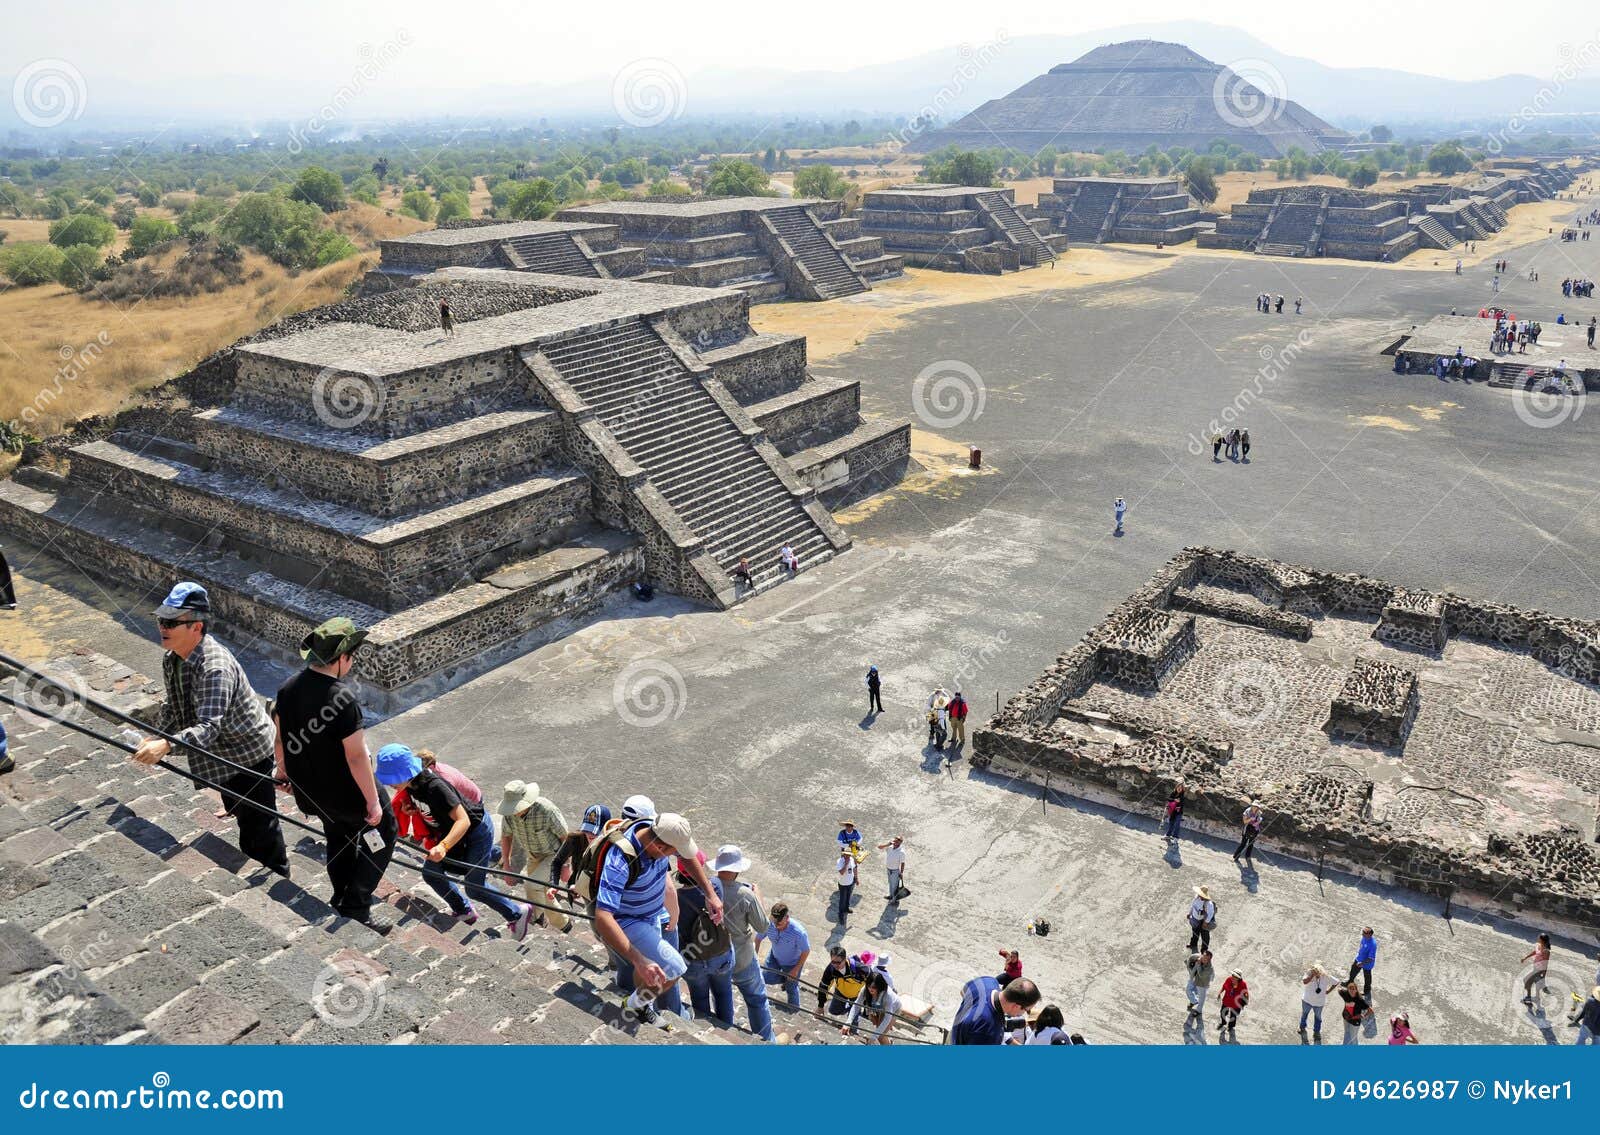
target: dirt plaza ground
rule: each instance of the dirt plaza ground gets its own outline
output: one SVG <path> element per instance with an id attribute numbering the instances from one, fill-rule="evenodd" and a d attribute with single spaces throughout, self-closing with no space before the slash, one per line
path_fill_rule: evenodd
<path id="1" fill-rule="evenodd" d="M 927 472 L 845 514 L 855 550 L 729 612 L 707 612 L 672 598 L 616 601 L 558 641 L 374 728 L 372 738 L 430 747 L 490 788 L 515 777 L 533 779 L 574 818 L 591 799 L 615 802 L 638 790 L 691 817 L 703 844 L 743 844 L 764 897 L 789 901 L 821 954 L 824 941 L 889 953 L 899 983 L 951 1012 L 961 981 L 994 970 L 998 947 L 1020 947 L 1027 973 L 1093 1043 L 1215 1040 L 1183 1029 L 1184 913 L 1194 886 L 1208 884 L 1218 904 L 1217 970 L 1242 969 L 1254 993 L 1238 1041 L 1294 1043 L 1300 973 L 1312 960 L 1347 969 L 1362 925 L 1374 925 L 1381 943 L 1374 987 L 1380 1016 L 1404 1008 L 1424 1042 L 1569 1042 L 1560 998 L 1595 979 L 1595 936 L 1559 927 L 1545 1016 L 1523 1009 L 1518 959 L 1531 948 L 1534 927 L 1383 886 L 1332 875 L 1275 855 L 1269 827 L 1255 876 L 1230 863 L 1231 841 L 1196 837 L 1171 854 L 1156 832 L 1158 801 L 1142 812 L 1088 803 L 984 772 L 925 748 L 921 707 L 933 685 L 960 682 L 979 716 L 1016 692 L 1180 548 L 1198 543 L 1592 619 L 1600 576 L 1600 473 L 1592 459 L 1600 410 L 1533 405 L 1502 389 L 1393 372 L 1380 351 L 1416 323 L 1493 299 L 1488 266 L 1431 271 L 1239 256 L 1177 256 L 1079 288 L 1028 287 L 871 318 L 877 293 L 822 305 L 784 305 L 783 318 L 827 328 L 838 305 L 852 338 L 815 365 L 817 373 L 862 380 L 864 411 L 913 417 Z M 14 545 L 25 622 L 0 624 L 0 642 L 38 658 L 74 646 L 101 650 L 153 675 L 159 651 L 116 611 L 146 612 L 153 597 L 110 588 Z M 1561 278 L 1600 274 L 1600 246 L 1541 238 L 1513 250 L 1498 302 L 1546 324 L 1600 312 L 1600 302 L 1562 298 Z M 883 903 L 881 859 L 869 858 L 847 931 L 831 922 L 833 834 L 848 816 L 874 841 L 906 835 L 912 896 L 895 909 Z M 1248 425 L 1253 443 L 1250 463 L 1214 462 L 1205 439 L 1217 425 Z M 868 718 L 863 673 L 879 665 L 888 713 Z M 1260 292 L 1285 295 L 1284 314 L 1261 315 L 1251 303 Z M 1126 533 L 1112 534 L 1115 497 L 1129 502 Z M 967 444 L 983 449 L 984 472 L 963 470 Z M 1025 934 L 1036 917 L 1053 923 L 1048 939 Z"/>

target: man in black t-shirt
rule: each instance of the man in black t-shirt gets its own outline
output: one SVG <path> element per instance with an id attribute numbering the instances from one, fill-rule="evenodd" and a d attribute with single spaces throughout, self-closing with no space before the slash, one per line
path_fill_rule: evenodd
<path id="1" fill-rule="evenodd" d="M 331 904 L 338 913 L 385 933 L 392 924 L 370 913 L 375 890 L 391 858 L 398 829 L 387 795 L 378 788 L 366 746 L 361 709 L 353 688 L 343 682 L 367 633 L 342 616 L 323 623 L 302 641 L 301 655 L 309 665 L 278 691 L 273 713 L 277 732 L 275 755 L 280 791 L 292 792 L 302 812 L 321 820 L 327 844 L 327 870 L 333 889 Z"/>

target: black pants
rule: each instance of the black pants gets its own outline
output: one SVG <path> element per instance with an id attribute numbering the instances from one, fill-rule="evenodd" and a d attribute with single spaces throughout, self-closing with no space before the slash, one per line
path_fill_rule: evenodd
<path id="1" fill-rule="evenodd" d="M 842 925 L 846 923 L 850 908 L 850 904 L 855 884 L 851 884 L 838 886 L 838 900 L 839 906 L 837 922 Z"/>
<path id="2" fill-rule="evenodd" d="M 1209 949 L 1210 930 L 1204 922 L 1197 923 L 1193 920 L 1189 920 L 1192 931 L 1189 943 L 1189 948 L 1191 952 L 1195 951 L 1198 943 L 1198 948 L 1203 951 Z"/>
<path id="3" fill-rule="evenodd" d="M 261 777 L 241 773 L 221 783 L 224 809 L 238 822 L 240 850 L 248 857 L 281 874 L 288 875 L 288 865 L 286 847 L 276 807 L 276 793 L 269 764 L 262 771 L 269 775 Z"/>
<path id="4" fill-rule="evenodd" d="M 378 830 L 383 840 L 382 850 L 376 854 L 368 850 L 361 836 L 367 826 L 363 823 L 353 824 L 325 816 L 321 817 L 327 841 L 327 871 L 333 890 L 331 905 L 340 915 L 364 922 L 369 915 L 374 892 L 391 858 L 397 837 L 397 822 L 386 800 Z"/>
<path id="5" fill-rule="evenodd" d="M 880 691 L 876 688 L 869 687 L 869 712 L 884 712 Z"/>
<path id="6" fill-rule="evenodd" d="M 16 603 L 14 587 L 9 567 L 3 554 L 0 552 L 0 607 L 15 607 Z"/>
<path id="7" fill-rule="evenodd" d="M 1246 825 L 1239 844 L 1232 857 L 1236 860 L 1242 855 L 1247 859 L 1253 857 L 1253 849 L 1260 830 L 1252 826 Z"/>
<path id="8" fill-rule="evenodd" d="M 1352 964 L 1347 981 L 1352 981 L 1356 980 L 1358 973 L 1363 977 L 1363 995 L 1370 1001 L 1372 986 L 1372 969 L 1365 969 L 1357 962 Z"/>

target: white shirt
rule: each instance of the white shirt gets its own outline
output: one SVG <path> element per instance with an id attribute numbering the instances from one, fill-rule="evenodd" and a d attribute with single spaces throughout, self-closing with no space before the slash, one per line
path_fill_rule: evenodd
<path id="1" fill-rule="evenodd" d="M 1049 1026 L 1041 1030 L 1028 1029 L 1025 1044 L 1030 1045 L 1048 1045 L 1055 1043 L 1054 1038 L 1059 1037 L 1066 1038 L 1067 1034 L 1060 1028 L 1053 1026 Z"/>
<path id="2" fill-rule="evenodd" d="M 896 847 L 890 846 L 885 852 L 886 868 L 891 871 L 902 870 L 905 864 L 906 858 L 903 847 Z"/>
<path id="3" fill-rule="evenodd" d="M 1315 978 L 1309 983 L 1303 985 L 1302 990 L 1303 1001 L 1315 1008 L 1325 1007 L 1328 995 L 1338 984 L 1328 975 L 1322 975 Z"/>
<path id="4" fill-rule="evenodd" d="M 1214 904 L 1197 896 L 1193 901 L 1188 916 L 1190 920 L 1198 922 L 1206 922 L 1214 918 L 1215 912 Z"/>
<path id="5" fill-rule="evenodd" d="M 841 855 L 836 864 L 836 871 L 838 875 L 838 884 L 842 886 L 854 885 L 856 877 L 856 863 L 853 857 L 848 855 Z"/>

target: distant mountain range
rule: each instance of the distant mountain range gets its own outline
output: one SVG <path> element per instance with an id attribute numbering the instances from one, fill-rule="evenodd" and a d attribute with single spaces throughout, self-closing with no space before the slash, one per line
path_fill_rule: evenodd
<path id="1" fill-rule="evenodd" d="M 1178 21 L 1109 28 L 1081 34 L 1017 36 L 1002 43 L 958 45 L 910 58 L 848 70 L 789 72 L 766 69 L 715 69 L 666 78 L 667 96 L 684 117 L 782 114 L 823 116 L 914 115 L 931 109 L 945 123 L 1098 46 L 1127 39 L 1149 38 L 1184 44 L 1214 62 L 1230 66 L 1261 87 L 1264 77 L 1282 89 L 1271 91 L 1340 126 L 1359 129 L 1374 123 L 1447 129 L 1469 124 L 1494 129 L 1534 104 L 1549 115 L 1600 114 L 1600 82 L 1576 59 L 1570 77 L 1513 75 L 1484 80 L 1459 81 L 1381 68 L 1336 68 L 1276 50 L 1240 29 L 1201 22 Z M 248 123 L 254 118 L 280 120 L 314 114 L 329 97 L 316 78 L 288 74 L 271 78 L 228 75 L 208 79 L 144 76 L 136 81 L 97 76 L 89 110 L 76 125 L 87 130 L 99 122 L 145 120 Z M 428 92 L 400 90 L 380 82 L 354 100 L 342 117 L 347 126 L 411 117 L 483 119 L 592 119 L 605 123 L 622 121 L 614 102 L 613 75 L 564 84 L 491 84 Z M 6 100 L 0 100 L 0 129 L 18 125 Z M 1523 128 L 1536 131 L 1545 119 L 1531 119 Z"/>

